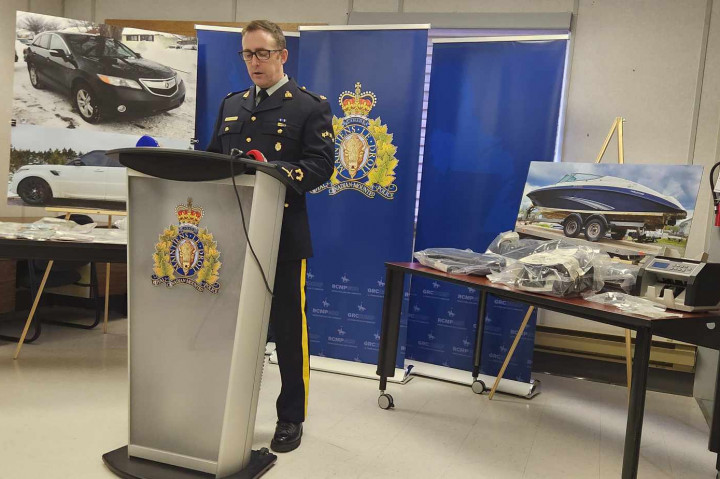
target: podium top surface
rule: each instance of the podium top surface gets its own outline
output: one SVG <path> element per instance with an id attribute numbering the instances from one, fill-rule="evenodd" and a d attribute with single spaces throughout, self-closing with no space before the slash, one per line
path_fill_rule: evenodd
<path id="1" fill-rule="evenodd" d="M 251 159 L 241 158 L 211 152 L 153 147 L 136 147 L 115 149 L 107 151 L 106 155 L 110 157 L 116 157 L 121 164 L 131 169 L 154 177 L 178 181 L 188 181 L 193 182 L 225 179 L 244 174 L 253 174 L 258 171 L 268 174 L 300 193 L 295 182 L 289 182 L 286 175 L 280 171 L 277 164 L 260 162 Z"/>

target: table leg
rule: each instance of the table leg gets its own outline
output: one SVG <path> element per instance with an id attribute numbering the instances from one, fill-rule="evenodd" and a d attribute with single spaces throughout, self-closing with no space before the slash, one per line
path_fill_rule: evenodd
<path id="1" fill-rule="evenodd" d="M 497 376 L 489 395 L 489 400 L 492 399 L 511 359 L 527 324 L 535 308 L 534 306 L 530 306 L 515 337 L 513 343 Z"/>
<path id="2" fill-rule="evenodd" d="M 631 386 L 632 372 L 632 346 L 631 330 L 625 328 L 625 335 L 626 357 L 626 375 L 627 379 L 628 399 Z"/>
<path id="3" fill-rule="evenodd" d="M 483 338 L 486 310 L 487 292 L 483 290 L 480 297 L 478 312 L 476 331 L 477 331 L 475 348 L 474 353 L 474 362 L 472 376 L 474 380 L 476 380 L 480 371 Z"/>
<path id="4" fill-rule="evenodd" d="M 652 335 L 649 328 L 642 328 L 637 331 L 635 350 L 632 367 L 632 380 L 630 392 L 630 398 L 624 448 L 622 479 L 633 479 L 637 478 L 641 440 L 647 382 Z"/>
<path id="5" fill-rule="evenodd" d="M 46 269 L 39 288 L 37 292 L 30 312 L 17 345 L 13 359 L 17 359 L 22 348 L 26 336 L 35 313 L 38 305 L 47 280 L 53 264 L 55 260 L 50 260 L 47 265 Z"/>
<path id="6" fill-rule="evenodd" d="M 717 454 L 716 461 L 716 470 L 720 472 L 720 358 L 719 356 L 718 367 L 716 374 L 716 380 L 714 400 L 709 442 L 708 447 L 709 450 Z"/>
<path id="7" fill-rule="evenodd" d="M 379 349 L 378 362 L 376 374 L 380 376 L 380 391 L 383 392 L 386 388 L 388 377 L 393 377 L 395 373 L 395 367 L 397 355 L 400 323 L 403 299 L 404 281 L 404 275 L 403 271 L 386 268 L 385 291 L 383 306 L 380 345 Z"/>

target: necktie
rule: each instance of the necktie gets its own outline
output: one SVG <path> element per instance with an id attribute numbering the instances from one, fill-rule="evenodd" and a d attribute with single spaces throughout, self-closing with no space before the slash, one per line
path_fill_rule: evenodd
<path id="1" fill-rule="evenodd" d="M 265 99 L 269 96 L 266 90 L 267 89 L 261 89 L 256 96 L 256 106 L 257 106 Z"/>

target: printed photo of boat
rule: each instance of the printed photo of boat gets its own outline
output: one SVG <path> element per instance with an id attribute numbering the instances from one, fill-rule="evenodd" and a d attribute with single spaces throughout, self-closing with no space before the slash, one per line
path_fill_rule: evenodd
<path id="1" fill-rule="evenodd" d="M 702 174 L 702 166 L 684 165 L 644 165 L 531 162 L 517 220 L 516 231 L 548 239 L 569 238 L 580 238 L 602 246 L 614 244 L 637 248 L 639 243 L 645 244 L 640 250 L 658 250 L 663 246 L 672 248 L 682 255 L 687 242 Z M 650 242 L 658 248 L 648 248 Z"/>

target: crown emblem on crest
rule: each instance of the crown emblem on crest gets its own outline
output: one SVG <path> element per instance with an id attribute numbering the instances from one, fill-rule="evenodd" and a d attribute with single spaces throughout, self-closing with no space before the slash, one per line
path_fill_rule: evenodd
<path id="1" fill-rule="evenodd" d="M 339 100 L 340 105 L 346 115 L 352 115 L 367 116 L 371 110 L 375 105 L 377 101 L 376 96 L 371 92 L 366 91 L 361 93 L 361 83 L 357 82 L 355 85 L 355 92 L 345 91 L 340 95 Z"/>
<path id="2" fill-rule="evenodd" d="M 188 198 L 187 205 L 181 204 L 176 207 L 176 213 L 180 224 L 198 225 L 205 211 L 201 208 L 193 207 L 192 202 L 192 198 Z"/>

